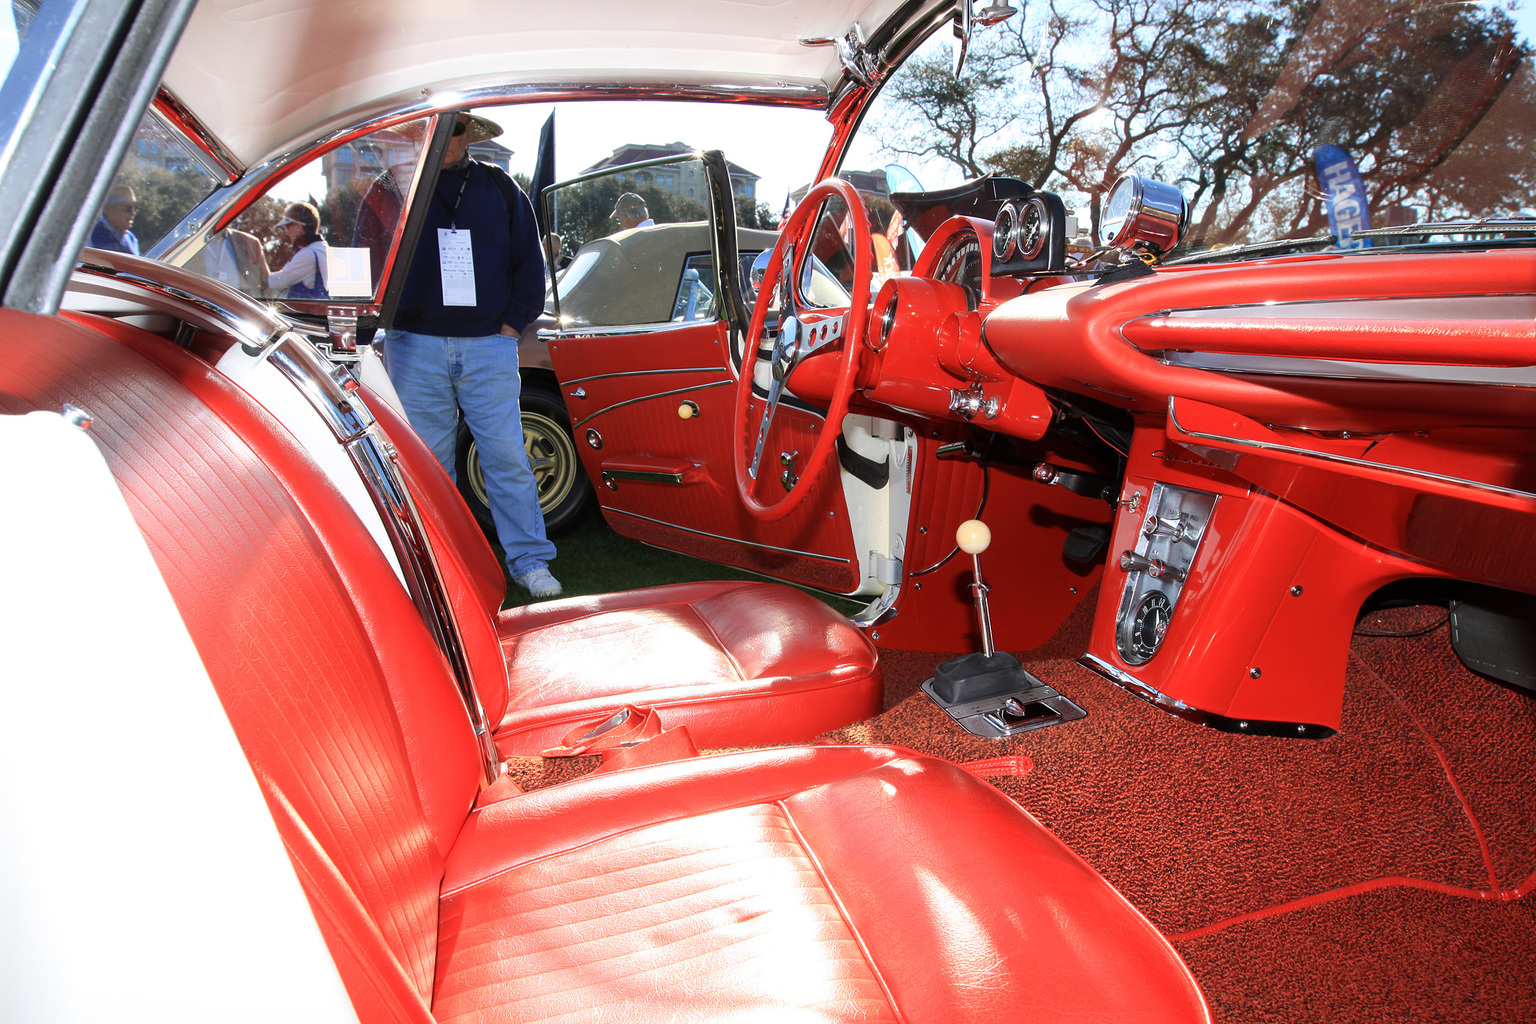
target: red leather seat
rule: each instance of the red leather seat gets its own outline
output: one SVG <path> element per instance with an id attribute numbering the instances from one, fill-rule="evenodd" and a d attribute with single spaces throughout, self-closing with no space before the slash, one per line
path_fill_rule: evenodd
<path id="1" fill-rule="evenodd" d="M 822 602 L 790 586 L 764 582 L 696 583 L 556 601 L 500 611 L 506 585 L 499 561 L 441 466 L 399 416 L 375 397 L 369 403 L 397 449 L 400 462 L 450 575 L 460 618 L 491 616 L 505 663 L 505 684 L 491 668 L 476 673 L 477 685 L 503 755 L 528 755 L 556 746 L 575 727 L 600 721 L 625 704 L 656 708 L 664 728 L 686 725 L 698 746 L 712 748 L 801 742 L 880 712 L 883 698 L 877 651 L 857 627 Z"/>
<path id="2" fill-rule="evenodd" d="M 351 509 L 276 420 L 185 350 L 121 324 L 84 325 L 0 311 L 0 412 L 17 413 L 81 402 L 96 415 L 93 430 L 157 561 L 250 763 L 360 1021 L 794 1020 L 851 1021 L 1205 1021 L 1209 1017 L 1194 981 L 1165 940 L 1091 869 L 1001 793 L 948 763 L 889 748 L 806 747 L 728 754 L 605 773 L 524 795 L 500 787 L 480 793 L 477 748 L 448 668 L 389 566 Z"/>

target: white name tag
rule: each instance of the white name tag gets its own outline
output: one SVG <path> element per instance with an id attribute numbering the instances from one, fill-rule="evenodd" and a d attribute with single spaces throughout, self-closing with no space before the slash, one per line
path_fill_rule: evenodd
<path id="1" fill-rule="evenodd" d="M 438 228 L 443 298 L 444 306 L 476 306 L 476 293 L 470 231 Z"/>

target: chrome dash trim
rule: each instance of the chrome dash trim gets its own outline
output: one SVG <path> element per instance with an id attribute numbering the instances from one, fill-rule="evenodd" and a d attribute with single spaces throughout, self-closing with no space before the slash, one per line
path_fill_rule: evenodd
<path id="1" fill-rule="evenodd" d="M 851 559 L 830 555 L 782 547 L 730 537 L 696 529 L 681 526 L 625 510 L 602 505 L 603 511 L 623 515 L 664 527 L 699 536 L 763 550 L 809 558 L 840 564 L 853 564 Z"/>
<path id="2" fill-rule="evenodd" d="M 1159 358 L 1162 364 L 1225 373 L 1334 379 L 1449 384 L 1472 384 L 1527 388 L 1536 386 L 1536 366 L 1511 367 L 1460 366 L 1444 364 L 1408 364 L 1217 353 L 1168 351 Z"/>
<path id="3" fill-rule="evenodd" d="M 733 379 L 683 387 L 636 397 L 619 402 L 595 411 L 572 424 L 574 430 L 587 424 L 601 415 L 632 404 L 649 400 L 734 384 Z"/>
<path id="4" fill-rule="evenodd" d="M 1438 473 L 1280 444 L 1188 430 L 1178 422 L 1176 414 L 1176 396 L 1170 396 L 1168 404 L 1168 421 L 1173 428 L 1187 437 L 1246 448 L 1256 451 L 1273 451 L 1356 468 L 1375 470 L 1419 480 L 1449 484 L 1526 501 L 1536 502 L 1536 493 Z"/>
<path id="5" fill-rule="evenodd" d="M 563 382 L 565 386 L 573 386 L 599 380 L 686 373 L 727 372 L 727 368 L 722 366 L 708 366 L 704 367 L 689 367 L 609 372 L 573 379 Z"/>
<path id="6" fill-rule="evenodd" d="M 457 618 L 418 508 L 404 480 L 393 450 L 358 391 L 349 371 L 329 363 L 311 344 L 291 332 L 282 338 L 268 358 L 271 363 L 321 415 L 351 459 L 379 513 L 403 570 L 411 599 L 450 666 L 478 745 L 486 785 L 500 777 L 501 761 L 486 712 L 475 687 Z"/>
<path id="7" fill-rule="evenodd" d="M 1236 719 L 1202 710 L 1165 694 L 1134 676 L 1106 662 L 1093 654 L 1085 653 L 1077 659 L 1078 663 L 1137 697 L 1170 714 L 1190 722 L 1225 732 L 1248 735 L 1310 739 L 1325 739 L 1335 734 L 1336 730 L 1318 724 L 1249 719 Z"/>

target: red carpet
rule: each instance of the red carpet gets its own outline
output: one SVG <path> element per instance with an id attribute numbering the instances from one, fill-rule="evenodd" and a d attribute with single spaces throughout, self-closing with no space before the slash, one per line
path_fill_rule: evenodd
<path id="1" fill-rule="evenodd" d="M 1413 638 L 1358 637 L 1349 667 L 1343 730 L 1325 742 L 1235 737 L 1179 721 L 1131 697 L 1069 659 L 1081 648 L 1083 622 L 1074 622 L 1025 663 L 1089 710 L 1088 719 L 997 743 L 970 737 L 914 690 L 939 658 L 895 652 L 887 661 L 892 707 L 877 720 L 839 732 L 840 740 L 901 743 L 961 762 L 1024 753 L 1036 763 L 1027 775 L 991 779 L 1089 860 L 1172 939 L 1195 971 L 1221 1021 L 1536 1021 L 1536 837 L 1536 699 L 1466 672 L 1450 650 L 1445 626 Z M 1417 607 L 1380 614 L 1376 624 L 1403 629 L 1438 620 L 1443 610 Z"/>

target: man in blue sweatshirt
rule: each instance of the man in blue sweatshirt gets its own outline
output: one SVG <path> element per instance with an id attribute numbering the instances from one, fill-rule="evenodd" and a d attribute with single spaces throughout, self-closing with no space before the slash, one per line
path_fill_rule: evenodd
<path id="1" fill-rule="evenodd" d="M 411 424 L 448 472 L 454 477 L 458 409 L 475 438 L 496 529 L 512 580 L 538 598 L 558 597 L 563 589 L 547 568 L 557 551 L 546 535 L 535 480 L 526 455 L 520 421 L 518 351 L 520 331 L 543 312 L 545 273 L 532 203 L 502 169 L 467 158 L 467 146 L 500 135 L 502 129 L 487 119 L 460 111 L 394 319 L 384 338 L 384 361 Z"/>

